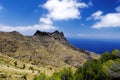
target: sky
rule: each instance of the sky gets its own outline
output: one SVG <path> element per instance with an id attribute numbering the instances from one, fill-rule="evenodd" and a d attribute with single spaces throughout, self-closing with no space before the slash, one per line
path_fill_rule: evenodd
<path id="1" fill-rule="evenodd" d="M 13 31 L 18 31 L 23 34 L 26 35 L 32 35 L 34 34 L 36 30 L 51 32 L 55 31 L 56 30 L 63 31 L 66 37 L 71 38 L 88 38 L 107 39 L 120 39 L 120 0 L 0 0 L 0 31 L 10 32 Z"/>

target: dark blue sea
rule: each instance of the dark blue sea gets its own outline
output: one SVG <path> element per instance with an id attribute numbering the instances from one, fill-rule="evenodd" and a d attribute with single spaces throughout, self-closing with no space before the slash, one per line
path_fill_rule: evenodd
<path id="1" fill-rule="evenodd" d="M 108 51 L 110 52 L 115 49 L 119 49 L 120 51 L 120 40 L 116 40 L 104 39 L 106 40 L 98 39 L 68 39 L 68 40 L 73 46 L 83 49 L 98 53 L 98 54 L 102 54 L 103 52 Z"/>

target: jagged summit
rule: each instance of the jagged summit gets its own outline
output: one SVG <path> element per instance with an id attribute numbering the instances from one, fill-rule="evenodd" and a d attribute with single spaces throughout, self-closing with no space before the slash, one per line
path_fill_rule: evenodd
<path id="1" fill-rule="evenodd" d="M 54 40 L 58 40 L 62 42 L 63 43 L 67 43 L 67 40 L 64 36 L 63 32 L 61 32 L 57 31 L 57 30 L 51 33 L 49 32 L 42 32 L 38 30 L 37 30 L 34 35 L 35 36 L 44 37 L 42 36 L 46 36 L 56 39 Z"/>
<path id="2" fill-rule="evenodd" d="M 34 36 L 38 35 L 36 36 L 49 36 L 49 33 L 48 32 L 44 32 L 37 30 L 34 35 Z"/>

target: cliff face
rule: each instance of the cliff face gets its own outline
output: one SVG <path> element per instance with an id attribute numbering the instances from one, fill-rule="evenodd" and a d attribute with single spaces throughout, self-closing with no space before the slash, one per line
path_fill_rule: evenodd
<path id="1" fill-rule="evenodd" d="M 42 32 L 37 30 L 35 34 L 32 36 L 24 36 L 20 34 L 21 33 L 14 31 L 15 32 L 10 32 L 4 33 L 6 32 L 0 32 L 0 53 L 9 57 L 15 59 L 24 63 L 28 63 L 35 66 L 40 67 L 47 68 L 49 69 L 42 69 L 48 73 L 52 73 L 66 67 L 76 67 L 81 65 L 87 61 L 88 60 L 94 58 L 99 58 L 99 55 L 94 53 L 88 52 L 89 51 L 79 49 L 74 47 L 68 43 L 66 38 L 64 36 L 63 32 L 56 31 L 52 33 L 46 32 Z"/>

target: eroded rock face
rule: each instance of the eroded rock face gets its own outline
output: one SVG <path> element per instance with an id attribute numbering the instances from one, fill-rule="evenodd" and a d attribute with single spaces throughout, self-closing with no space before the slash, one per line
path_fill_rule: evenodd
<path id="1" fill-rule="evenodd" d="M 46 32 L 42 32 L 38 30 L 37 30 L 35 34 L 33 35 L 36 36 L 43 37 L 44 36 L 48 36 L 50 38 L 54 38 L 54 39 L 59 41 L 63 43 L 67 43 L 67 41 L 65 37 L 64 36 L 63 32 L 56 31 L 52 33 Z"/>
<path id="2" fill-rule="evenodd" d="M 35 34 L 32 36 L 24 36 L 20 34 L 21 33 L 15 31 L 13 32 L 6 33 L 4 32 L 0 32 L 0 52 L 9 56 L 20 60 L 24 62 L 39 66 L 45 66 L 47 65 L 56 67 L 60 67 L 62 68 L 66 66 L 66 65 L 69 66 L 76 67 L 81 65 L 87 61 L 88 60 L 94 58 L 99 58 L 99 55 L 98 55 L 94 53 L 88 52 L 89 51 L 79 49 L 74 47 L 68 43 L 66 38 L 64 36 L 63 32 L 56 31 L 52 33 L 46 32 L 42 32 L 38 30 L 37 30 Z"/>
<path id="3" fill-rule="evenodd" d="M 63 32 L 60 32 L 56 31 L 52 33 L 52 38 L 53 36 L 55 40 L 58 40 L 62 42 L 63 43 L 67 43 L 67 41 L 65 37 L 64 36 Z"/>
<path id="4" fill-rule="evenodd" d="M 47 51 L 51 54 L 52 54 L 61 60 L 65 63 L 73 66 L 79 66 L 81 65 L 88 60 L 95 58 L 97 58 L 95 59 L 99 58 L 99 55 L 96 54 L 92 52 L 89 52 L 89 51 L 77 48 L 68 43 L 66 38 L 64 36 L 63 32 L 56 31 L 52 33 L 47 32 L 35 31 L 37 32 L 33 35 L 37 37 L 38 37 L 44 47 L 46 47 Z"/>
<path id="5" fill-rule="evenodd" d="M 18 44 L 16 40 L 14 39 L 9 38 L 12 37 L 10 34 L 1 32 L 0 35 L 0 53 L 9 53 L 9 52 L 13 53 L 17 51 L 18 47 L 18 45 L 16 44 Z M 13 34 L 13 33 L 12 32 L 12 34 Z M 17 35 L 17 34 L 16 33 L 16 35 Z M 17 38 L 16 37 L 16 39 L 17 39 Z"/>

